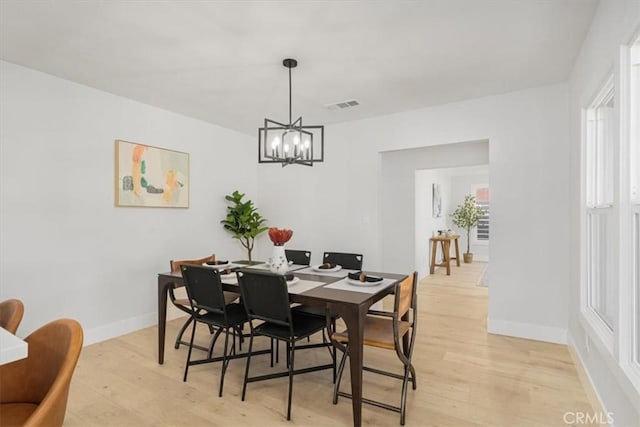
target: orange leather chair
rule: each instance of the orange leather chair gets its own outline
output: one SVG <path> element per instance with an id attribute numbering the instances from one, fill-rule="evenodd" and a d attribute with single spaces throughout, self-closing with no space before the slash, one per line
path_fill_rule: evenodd
<path id="1" fill-rule="evenodd" d="M 24 312 L 24 305 L 19 299 L 11 299 L 0 302 L 0 326 L 13 334 L 15 334 L 22 320 Z"/>
<path id="2" fill-rule="evenodd" d="M 26 338 L 29 348 L 29 357 L 0 366 L 0 422 L 2 426 L 57 427 L 63 425 L 71 379 L 82 348 L 83 332 L 79 322 L 69 319 L 59 319 L 44 325 Z"/>

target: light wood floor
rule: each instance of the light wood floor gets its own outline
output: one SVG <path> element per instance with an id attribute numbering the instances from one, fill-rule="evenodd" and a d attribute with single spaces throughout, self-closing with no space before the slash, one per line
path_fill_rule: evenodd
<path id="1" fill-rule="evenodd" d="M 564 426 L 563 415 L 566 411 L 593 412 L 566 346 L 486 334 L 487 288 L 477 286 L 485 264 L 475 263 L 452 268 L 452 276 L 445 276 L 442 267 L 433 275 L 421 281 L 419 288 L 419 321 L 414 360 L 419 388 L 408 392 L 407 426 Z M 218 398 L 219 363 L 190 367 L 188 382 L 181 382 L 187 349 L 175 350 L 170 343 L 182 322 L 178 319 L 168 324 L 165 365 L 157 365 L 157 329 L 153 327 L 84 348 L 72 383 L 65 426 L 164 426 L 245 425 L 268 426 L 312 425 L 323 426 L 352 425 L 351 402 L 343 397 L 335 407 L 331 402 L 332 385 L 329 370 L 294 377 L 294 393 L 291 423 L 286 421 L 287 378 L 249 384 L 245 403 L 240 400 L 245 359 L 232 361 L 227 372 L 223 398 Z M 376 399 L 400 399 L 399 381 L 364 373 L 364 394 Z M 399 425 L 399 414 L 363 405 L 363 425 L 388 426 Z M 389 367 L 400 366 L 393 352 L 366 348 L 365 363 L 374 366 Z M 297 352 L 296 360 L 301 366 L 330 360 L 324 349 Z M 269 372 L 268 355 L 252 359 L 252 372 Z M 198 341 L 205 344 L 207 335 L 203 329 Z M 343 391 L 349 388 L 348 376 L 344 376 Z M 284 368 L 283 357 L 278 368 Z"/>

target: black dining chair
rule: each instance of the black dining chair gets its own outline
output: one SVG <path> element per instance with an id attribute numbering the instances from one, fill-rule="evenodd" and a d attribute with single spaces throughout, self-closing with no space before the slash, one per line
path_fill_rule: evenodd
<path id="1" fill-rule="evenodd" d="M 177 296 L 173 287 L 169 287 L 169 297 L 171 302 L 175 307 L 188 314 L 189 316 L 180 329 L 175 340 L 174 348 L 178 349 L 180 345 L 188 345 L 188 343 L 182 339 L 184 333 L 192 322 L 191 311 L 191 307 L 187 298 Z M 172 272 L 181 272 L 181 265 L 195 265 L 200 266 L 207 262 L 215 262 L 216 260 L 215 254 L 210 256 L 196 259 L 170 260 L 170 267 Z M 232 302 L 238 298 L 239 294 L 231 292 L 224 292 L 224 297 L 227 304 Z M 209 349 L 198 345 L 194 344 L 194 348 L 207 351 Z"/>
<path id="2" fill-rule="evenodd" d="M 331 252 L 324 252 L 323 257 L 323 263 L 329 263 L 333 265 L 340 265 L 342 268 L 352 270 L 362 270 L 363 254 Z M 303 304 L 294 308 L 295 311 L 299 311 L 309 315 L 314 315 L 323 318 L 327 316 L 326 310 L 321 307 L 311 306 Z M 335 322 L 338 316 L 333 313 L 329 313 L 332 325 L 335 325 Z"/>
<path id="3" fill-rule="evenodd" d="M 417 272 L 414 272 L 404 280 L 396 285 L 395 290 L 394 308 L 393 312 L 373 310 L 369 310 L 365 320 L 364 329 L 364 345 L 394 351 L 402 364 L 403 371 L 402 375 L 382 369 L 363 366 L 363 370 L 402 380 L 400 402 L 398 406 L 379 401 L 363 398 L 362 402 L 400 413 L 400 424 L 405 425 L 407 388 L 410 380 L 412 384 L 412 389 L 416 390 L 416 375 L 412 360 L 412 356 L 416 337 L 417 315 L 417 305 L 416 284 Z M 340 384 L 345 365 L 346 359 L 349 354 L 349 334 L 347 330 L 340 332 L 336 332 L 332 324 L 330 331 L 331 340 L 343 353 L 338 369 L 337 380 L 334 386 L 333 404 L 337 404 L 338 396 L 351 398 L 350 394 L 339 391 Z"/>
<path id="4" fill-rule="evenodd" d="M 329 263 L 333 265 L 340 265 L 343 269 L 358 270 L 362 270 L 363 258 L 362 254 L 349 253 L 331 252 L 324 252 L 323 257 L 323 263 Z"/>
<path id="5" fill-rule="evenodd" d="M 285 255 L 288 261 L 291 263 L 299 265 L 304 265 L 309 266 L 311 261 L 311 252 L 303 250 L 295 250 L 285 249 Z"/>
<path id="6" fill-rule="evenodd" d="M 289 385 L 287 411 L 287 420 L 291 420 L 291 410 L 293 379 L 294 375 L 328 369 L 335 369 L 335 354 L 331 352 L 331 363 L 298 370 L 294 370 L 296 350 L 322 347 L 326 344 L 315 344 L 295 345 L 298 341 L 326 328 L 326 320 L 313 316 L 291 311 L 286 280 L 284 276 L 263 272 L 237 271 L 242 300 L 245 306 L 250 327 L 249 354 L 247 358 L 241 400 L 245 400 L 247 384 L 253 382 L 261 381 L 288 376 L 289 380 Z M 254 337 L 260 335 L 286 343 L 288 371 L 250 377 L 249 376 Z M 256 326 L 257 322 L 263 322 Z"/>
<path id="7" fill-rule="evenodd" d="M 242 325 L 248 321 L 244 306 L 238 303 L 231 303 L 227 304 L 220 279 L 219 270 L 200 266 L 188 265 L 181 265 L 181 270 L 190 305 L 193 324 L 183 381 L 187 380 L 188 370 L 191 365 L 222 361 L 219 391 L 219 396 L 222 396 L 225 375 L 230 359 L 230 355 L 235 355 L 235 340 L 236 332 L 240 337 Z M 197 323 L 203 323 L 217 329 L 212 339 L 207 358 L 192 361 L 191 356 Z M 224 348 L 222 357 L 213 358 L 212 354 L 216 341 L 223 331 L 225 336 Z M 229 350 L 229 340 L 230 330 L 232 330 L 232 346 Z"/>

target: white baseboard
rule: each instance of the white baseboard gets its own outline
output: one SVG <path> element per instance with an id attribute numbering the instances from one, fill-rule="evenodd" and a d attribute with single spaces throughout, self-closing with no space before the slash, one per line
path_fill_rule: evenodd
<path id="1" fill-rule="evenodd" d="M 574 362 L 580 380 L 594 411 L 597 413 L 607 413 L 602 399 L 588 371 L 573 337 L 569 332 L 567 343 L 571 357 Z"/>
<path id="2" fill-rule="evenodd" d="M 157 313 L 153 312 L 105 325 L 90 329 L 84 330 L 84 345 L 89 345 L 113 338 L 157 324 Z"/>
<path id="3" fill-rule="evenodd" d="M 567 344 L 567 331 L 566 329 L 523 323 L 500 320 L 487 318 L 487 329 L 489 333 L 516 337 L 561 344 Z"/>

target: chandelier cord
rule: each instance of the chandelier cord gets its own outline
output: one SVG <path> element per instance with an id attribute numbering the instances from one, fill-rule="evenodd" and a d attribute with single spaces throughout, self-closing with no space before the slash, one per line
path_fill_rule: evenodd
<path id="1" fill-rule="evenodd" d="M 293 124 L 292 123 L 292 90 L 291 71 L 291 67 L 289 67 L 289 125 Z"/>

